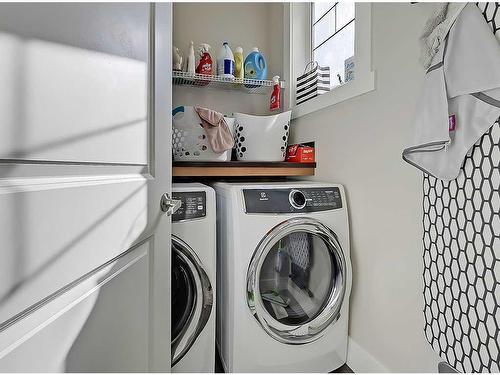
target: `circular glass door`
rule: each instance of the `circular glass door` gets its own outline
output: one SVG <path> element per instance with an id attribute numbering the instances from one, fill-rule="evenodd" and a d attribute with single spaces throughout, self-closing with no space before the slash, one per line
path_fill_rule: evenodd
<path id="1" fill-rule="evenodd" d="M 192 249 L 183 241 L 173 235 L 172 240 L 172 277 L 171 282 L 172 290 L 171 294 L 172 298 L 171 331 L 172 341 L 171 340 L 172 367 L 187 353 L 205 326 L 208 320 L 212 309 L 213 299 L 212 287 L 209 279 L 199 259 Z"/>
<path id="2" fill-rule="evenodd" d="M 273 228 L 259 244 L 253 255 L 247 276 L 248 304 L 253 314 L 267 333 L 281 342 L 292 344 L 300 344 L 313 341 L 321 336 L 323 330 L 338 318 L 345 294 L 347 276 L 346 261 L 341 247 L 335 234 L 327 227 L 317 220 L 309 218 L 295 218 L 284 222 Z"/>
<path id="3" fill-rule="evenodd" d="M 190 270 L 189 266 L 178 250 L 177 251 L 174 246 L 172 254 L 172 274 L 171 281 L 172 285 L 171 294 L 172 305 L 171 320 L 171 335 L 173 343 L 177 342 L 182 334 L 184 329 L 192 318 L 195 307 L 195 303 L 197 298 L 195 276 Z"/>

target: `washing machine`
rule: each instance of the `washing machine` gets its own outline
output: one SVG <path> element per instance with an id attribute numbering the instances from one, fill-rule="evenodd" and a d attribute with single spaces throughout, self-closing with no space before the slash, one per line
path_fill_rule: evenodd
<path id="1" fill-rule="evenodd" d="M 197 183 L 186 183 L 184 184 L 173 184 L 172 193 L 172 198 L 181 201 L 181 206 L 172 216 L 172 240 L 171 315 L 171 338 L 172 372 L 187 372 L 191 373 L 214 372 L 215 364 L 215 321 L 216 245 L 216 215 L 215 192 L 211 187 Z"/>
<path id="2" fill-rule="evenodd" d="M 216 191 L 217 201 L 218 292 L 216 341 L 225 372 L 329 372 L 345 364 L 347 355 L 349 300 L 351 285 L 351 270 L 347 205 L 343 187 L 337 184 L 298 182 L 274 183 L 221 183 L 213 184 Z"/>

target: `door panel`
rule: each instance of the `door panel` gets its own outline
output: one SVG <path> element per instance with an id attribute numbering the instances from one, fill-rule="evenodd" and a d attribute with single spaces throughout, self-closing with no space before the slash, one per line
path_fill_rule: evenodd
<path id="1" fill-rule="evenodd" d="M 148 371 L 148 356 L 149 344 L 148 331 L 150 310 L 143 307 L 149 306 L 149 259 L 146 253 L 132 265 L 114 278 L 100 290 L 96 303 L 80 334 L 74 342 L 66 358 L 66 372 L 117 372 L 134 371 L 141 372 Z M 122 321 L 127 322 L 127 327 L 123 326 Z M 150 243 L 142 246 L 149 248 Z M 116 317 L 111 321 L 109 317 Z"/>
<path id="2" fill-rule="evenodd" d="M 0 53 L 7 58 L 0 61 L 0 116 L 0 137 L 6 141 L 0 144 L 0 258 L 0 371 L 170 371 L 170 218 L 161 212 L 159 205 L 161 194 L 170 192 L 171 176 L 170 122 L 171 118 L 171 4 L 5 4 L 0 4 Z"/>
<path id="3" fill-rule="evenodd" d="M 147 120 L 148 98 L 148 40 L 149 8 L 147 4 L 129 4 L 125 6 L 106 4 L 4 4 L 0 13 L 0 48 L 3 57 L 0 61 L 0 78 L 3 88 L 0 92 L 0 138 L 5 141 L 0 144 L 0 159 L 94 162 L 136 164 L 146 165 L 148 158 Z"/>
<path id="4" fill-rule="evenodd" d="M 50 372 L 75 371 L 79 372 L 92 371 L 147 371 L 148 329 L 148 310 L 141 307 L 148 306 L 148 253 L 149 243 L 145 243 L 91 276 L 49 303 L 28 318 L 10 328 L 20 340 L 9 342 L 2 340 L 0 351 L 2 371 Z M 8 331 L 1 337 L 5 339 L 10 332 L 13 338 L 13 332 Z M 127 328 L 122 325 L 123 320 L 128 323 Z M 113 315 L 121 319 L 110 319 Z"/>
<path id="5" fill-rule="evenodd" d="M 0 325 L 10 318 L 129 248 L 143 234 L 147 221 L 147 180 L 138 176 L 89 181 L 85 178 L 46 179 L 34 181 L 30 179 L 29 184 L 0 188 L 0 212 L 4 213 L 0 218 L 0 238 L 12 247 L 0 247 L 0 256 L 3 260 L 0 264 Z M 16 214 L 18 210 L 26 211 L 28 207 L 31 214 Z M 10 184 L 17 183 L 11 179 Z"/>

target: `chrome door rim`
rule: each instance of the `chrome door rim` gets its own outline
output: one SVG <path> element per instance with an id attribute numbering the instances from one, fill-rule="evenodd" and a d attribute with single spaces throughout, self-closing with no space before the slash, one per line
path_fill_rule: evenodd
<path id="1" fill-rule="evenodd" d="M 210 280 L 199 258 L 189 245 L 176 236 L 172 236 L 172 247 L 189 267 L 190 271 L 194 276 L 196 287 L 196 296 L 195 306 L 193 310 L 192 315 L 188 320 L 188 322 L 181 332 L 176 341 L 171 343 L 171 361 L 173 366 L 179 362 L 192 346 L 206 325 L 211 314 L 213 303 L 213 292 Z"/>
<path id="2" fill-rule="evenodd" d="M 288 219 L 279 224 L 269 231 L 256 248 L 251 260 L 247 275 L 247 303 L 252 313 L 268 335 L 281 342 L 288 344 L 304 344 L 320 339 L 325 329 L 339 318 L 346 290 L 347 274 L 347 268 L 345 256 L 337 237 L 333 231 L 318 220 L 305 217 Z M 266 256 L 279 239 L 283 238 L 289 234 L 297 231 L 310 233 L 320 237 L 327 245 L 330 255 L 334 257 L 338 267 L 338 275 L 333 283 L 328 297 L 322 309 L 311 321 L 298 325 L 288 325 L 281 323 L 271 316 L 264 306 L 259 287 L 260 271 Z M 253 297 L 253 304 L 250 298 Z"/>

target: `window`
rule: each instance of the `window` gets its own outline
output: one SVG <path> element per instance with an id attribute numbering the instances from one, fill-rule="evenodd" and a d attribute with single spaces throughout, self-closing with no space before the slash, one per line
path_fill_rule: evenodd
<path id="1" fill-rule="evenodd" d="M 372 69 L 371 62 L 371 3 L 365 2 L 320 2 L 314 3 L 292 2 L 285 6 L 285 34 L 284 47 L 286 56 L 284 68 L 284 77 L 290 84 L 285 92 L 285 105 L 292 109 L 292 118 L 297 118 L 366 93 L 375 89 L 375 73 Z M 296 78 L 304 74 L 305 66 L 313 59 L 317 60 L 322 66 L 329 66 L 332 86 L 331 90 L 300 104 L 296 104 Z M 345 84 L 345 61 L 354 55 L 353 80 L 346 84 L 339 85 L 338 73 Z"/>
<path id="2" fill-rule="evenodd" d="M 312 59 L 324 67 L 330 67 L 330 84 L 332 88 L 346 82 L 345 73 L 345 61 L 354 56 L 355 44 L 355 2 L 316 2 L 311 4 L 311 39 Z"/>

